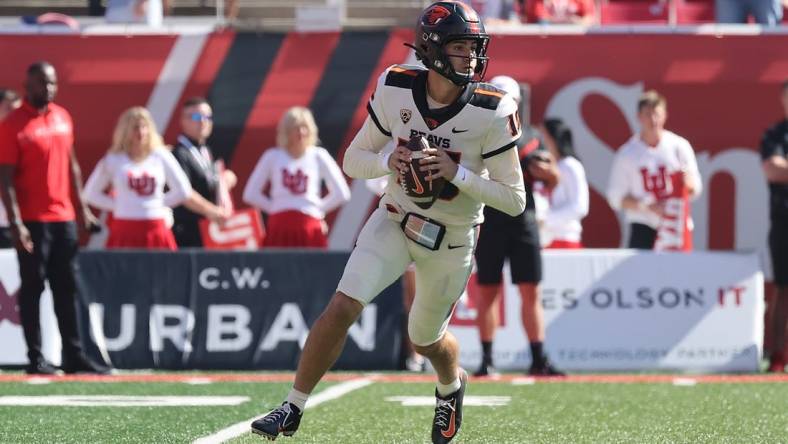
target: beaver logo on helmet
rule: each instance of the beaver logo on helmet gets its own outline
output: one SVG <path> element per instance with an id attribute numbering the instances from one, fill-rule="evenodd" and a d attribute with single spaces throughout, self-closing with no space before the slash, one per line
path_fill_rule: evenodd
<path id="1" fill-rule="evenodd" d="M 424 10 L 417 24 L 414 44 L 405 44 L 414 49 L 417 58 L 422 61 L 427 68 L 435 71 L 460 87 L 472 81 L 481 81 L 486 70 L 488 59 L 486 55 L 489 38 L 477 13 L 468 5 L 454 1 L 441 1 L 435 3 Z M 459 72 L 455 70 L 450 58 L 446 50 L 446 46 L 450 43 L 459 40 L 469 40 L 474 42 L 475 53 L 470 56 L 476 62 L 473 72 Z"/>
<path id="2" fill-rule="evenodd" d="M 432 26 L 437 24 L 443 19 L 451 15 L 451 11 L 449 11 L 446 7 L 439 5 L 432 5 L 423 15 L 422 19 L 424 24 Z"/>

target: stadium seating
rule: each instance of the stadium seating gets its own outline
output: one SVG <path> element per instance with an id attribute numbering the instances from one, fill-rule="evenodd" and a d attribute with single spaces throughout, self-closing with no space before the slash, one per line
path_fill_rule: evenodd
<path id="1" fill-rule="evenodd" d="M 714 0 L 675 0 L 676 4 L 676 23 L 680 25 L 686 24 L 715 23 L 715 9 Z"/>
<path id="2" fill-rule="evenodd" d="M 669 3 L 657 0 L 602 0 L 600 7 L 600 21 L 602 25 L 611 24 L 667 24 L 669 19 Z"/>

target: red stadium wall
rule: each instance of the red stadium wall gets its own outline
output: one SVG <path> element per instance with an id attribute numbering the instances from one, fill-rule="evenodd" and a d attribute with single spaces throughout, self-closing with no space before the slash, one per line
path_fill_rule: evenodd
<path id="1" fill-rule="evenodd" d="M 653 87 L 668 96 L 669 128 L 689 139 L 696 150 L 706 189 L 693 208 L 696 225 L 695 246 L 700 249 L 754 249 L 764 246 L 768 222 L 766 189 L 756 152 L 762 131 L 781 116 L 778 84 L 788 76 L 788 35 L 751 36 L 592 34 L 588 35 L 501 35 L 491 41 L 489 75 L 506 74 L 532 86 L 532 121 L 537 122 L 546 115 L 563 117 L 574 130 L 577 147 L 587 170 L 592 191 L 591 213 L 585 220 L 584 244 L 591 247 L 618 247 L 621 236 L 618 220 L 602 198 L 612 153 L 630 136 L 636 123 L 634 108 L 638 94 Z M 234 196 L 239 197 L 245 180 L 262 151 L 275 143 L 275 128 L 280 114 L 291 105 L 307 105 L 315 112 L 323 144 L 341 160 L 344 148 L 365 118 L 365 105 L 378 74 L 388 65 L 408 61 L 412 54 L 401 43 L 412 39 L 409 30 L 385 32 L 351 32 L 339 34 L 239 34 L 225 32 L 202 36 L 0 36 L 0 53 L 4 54 L 0 85 L 21 89 L 26 66 L 36 60 L 47 59 L 57 67 L 60 79 L 59 100 L 75 117 L 77 152 L 87 175 L 107 148 L 116 118 L 125 108 L 136 105 L 149 105 L 170 143 L 175 138 L 179 104 L 188 96 L 207 95 L 214 105 L 216 125 L 212 146 L 239 175 L 240 185 Z M 358 224 L 334 224 L 334 229 L 356 233 Z M 352 207 L 357 211 L 368 210 L 370 201 Z M 370 199 L 358 193 L 353 199 Z"/>

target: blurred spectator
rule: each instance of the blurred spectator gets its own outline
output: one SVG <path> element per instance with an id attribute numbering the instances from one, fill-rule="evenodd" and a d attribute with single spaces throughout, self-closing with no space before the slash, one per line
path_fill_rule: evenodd
<path id="1" fill-rule="evenodd" d="M 99 162 L 87 181 L 85 192 L 88 201 L 95 206 L 113 213 L 107 248 L 140 248 L 173 250 L 177 249 L 174 237 L 166 222 L 170 207 L 184 202 L 211 217 L 222 217 L 210 208 L 201 207 L 189 198 L 194 194 L 185 175 L 172 154 L 165 148 L 148 111 L 141 107 L 133 107 L 124 112 L 119 119 L 114 131 L 112 144 L 107 154 Z M 111 185 L 112 195 L 104 193 Z M 165 183 L 170 188 L 164 192 Z"/>
<path id="2" fill-rule="evenodd" d="M 230 20 L 234 20 L 238 17 L 240 8 L 238 0 L 224 0 L 224 14 L 226 19 Z"/>
<path id="3" fill-rule="evenodd" d="M 788 79 L 782 85 L 781 99 L 785 117 L 770 128 L 764 133 L 761 144 L 761 156 L 763 160 L 763 169 L 769 185 L 770 197 L 770 222 L 769 243 L 775 284 L 777 292 L 776 303 L 772 311 L 771 324 L 772 341 L 769 372 L 782 372 L 787 364 L 784 354 L 785 344 L 785 333 L 788 322 Z"/>
<path id="4" fill-rule="evenodd" d="M 589 212 L 589 192 L 584 168 L 575 152 L 571 130 L 564 123 L 561 119 L 554 118 L 544 120 L 542 127 L 543 141 L 554 158 L 558 159 L 557 164 L 560 180 L 550 194 L 549 201 L 549 206 L 541 232 L 546 239 L 542 239 L 543 244 L 550 248 L 582 248 L 582 226 L 581 221 Z"/>
<path id="5" fill-rule="evenodd" d="M 780 24 L 783 16 L 783 6 L 788 6 L 788 2 L 784 0 L 715 0 L 716 21 L 719 23 L 747 23 L 749 15 L 753 16 L 755 23 L 770 26 L 775 26 Z"/>
<path id="6" fill-rule="evenodd" d="M 180 120 L 181 132 L 173 149 L 173 154 L 185 173 L 194 192 L 193 200 L 199 200 L 202 208 L 210 208 L 214 214 L 225 212 L 228 217 L 230 212 L 220 208 L 220 189 L 228 190 L 234 187 L 237 180 L 232 171 L 221 169 L 214 160 L 210 147 L 206 143 L 213 130 L 213 112 L 207 101 L 200 97 L 187 99 L 183 106 Z M 174 222 L 173 231 L 178 247 L 202 247 L 203 244 L 199 228 L 200 215 L 181 204 L 174 211 Z"/>
<path id="7" fill-rule="evenodd" d="M 502 271 L 505 259 L 509 259 L 512 282 L 517 285 L 522 299 L 521 318 L 530 343 L 532 362 L 529 375 L 563 375 L 549 363 L 543 349 L 545 335 L 543 310 L 539 298 L 539 284 L 542 278 L 542 266 L 538 225 L 536 219 L 533 192 L 534 182 L 541 181 L 549 183 L 551 188 L 558 180 L 558 172 L 548 153 L 541 147 L 535 130 L 524 126 L 523 135 L 517 142 L 525 181 L 526 209 L 521 215 L 512 217 L 489 206 L 484 207 L 484 222 L 481 226 L 477 247 L 475 253 L 479 291 L 477 310 L 477 319 L 483 355 L 481 367 L 475 372 L 476 376 L 495 376 L 492 357 L 492 343 L 498 323 L 496 305 L 502 290 Z M 511 95 L 521 107 L 528 107 L 527 100 L 523 100 L 520 86 L 512 77 L 496 76 L 489 82 Z"/>
<path id="8" fill-rule="evenodd" d="M 58 370 L 43 357 L 41 350 L 40 298 L 45 286 L 45 280 L 49 281 L 62 342 L 63 361 L 62 368 L 66 373 L 86 372 L 105 373 L 108 369 L 91 361 L 84 355 L 78 331 L 75 303 L 76 285 L 75 257 L 78 247 L 76 215 L 71 196 L 75 195 L 85 228 L 92 228 L 98 223 L 83 199 L 81 174 L 73 146 L 74 139 L 72 118 L 66 110 L 53 102 L 58 89 L 56 69 L 49 62 L 36 62 L 28 67 L 25 85 L 25 99 L 21 107 L 11 112 L 0 124 L 0 183 L 4 202 L 18 259 L 21 284 L 18 300 L 20 317 L 28 350 L 29 364 L 25 371 L 30 374 L 54 374 Z"/>
<path id="9" fill-rule="evenodd" d="M 498 22 L 514 21 L 519 21 L 517 13 L 516 0 L 460 0 L 464 3 L 467 4 L 477 11 L 484 23 L 488 25 Z"/>
<path id="10" fill-rule="evenodd" d="M 105 8 L 102 4 L 102 0 L 88 0 L 87 4 L 88 6 L 88 16 L 103 16 L 105 13 Z"/>
<path id="11" fill-rule="evenodd" d="M 250 205 L 268 214 L 267 233 L 264 243 L 265 247 L 304 247 L 327 248 L 327 228 L 325 215 L 350 200 L 350 191 L 342 173 L 332 156 L 324 148 L 316 146 L 319 134 L 311 111 L 303 107 L 292 107 L 284 113 L 277 127 L 277 146 L 266 150 L 255 167 L 244 189 L 243 200 Z M 321 197 L 321 182 L 325 183 L 329 194 Z M 266 196 L 263 191 L 270 186 L 270 195 Z"/>
<path id="12" fill-rule="evenodd" d="M 627 248 L 656 249 L 691 250 L 692 219 L 688 202 L 701 194 L 702 183 L 693 149 L 687 140 L 664 128 L 667 117 L 667 100 L 656 91 L 650 90 L 641 95 L 637 106 L 640 131 L 634 135 L 616 152 L 611 169 L 607 193 L 607 201 L 613 209 L 623 211 L 626 220 L 631 225 Z"/>
<path id="13" fill-rule="evenodd" d="M 21 100 L 16 92 L 10 89 L 4 89 L 0 88 L 0 122 L 2 122 L 9 113 L 20 106 L 21 106 Z M 13 244 L 6 211 L 1 198 L 0 200 L 0 248 L 12 248 Z"/>
<path id="14" fill-rule="evenodd" d="M 39 26 L 43 25 L 68 28 L 70 30 L 76 32 L 80 32 L 80 24 L 76 19 L 68 15 L 54 12 L 50 12 L 35 16 L 34 15 L 28 16 L 22 16 L 21 19 L 24 24 L 31 25 L 35 25 Z"/>
<path id="15" fill-rule="evenodd" d="M 527 23 L 552 24 L 573 24 L 590 25 L 594 23 L 595 17 L 595 9 L 594 0 L 525 0 L 525 14 Z"/>
<path id="16" fill-rule="evenodd" d="M 170 8 L 170 0 L 107 0 L 105 16 L 108 23 L 141 23 L 156 27 L 161 26 L 163 19 L 163 11 Z"/>

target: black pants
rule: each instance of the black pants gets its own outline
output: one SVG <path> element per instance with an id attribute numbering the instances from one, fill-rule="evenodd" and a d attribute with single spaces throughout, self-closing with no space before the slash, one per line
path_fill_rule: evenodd
<path id="1" fill-rule="evenodd" d="M 788 221 L 772 217 L 770 229 L 768 236 L 768 242 L 771 256 L 773 273 L 773 282 L 779 287 L 783 287 L 788 286 Z"/>
<path id="2" fill-rule="evenodd" d="M 25 222 L 34 243 L 33 253 L 17 250 L 21 282 L 18 304 L 21 321 L 28 348 L 28 357 L 32 364 L 41 358 L 40 297 L 45 285 L 45 280 L 49 281 L 53 297 L 53 304 L 62 340 L 64 361 L 75 360 L 82 350 L 79 338 L 75 303 L 76 285 L 76 269 L 75 258 L 78 246 L 76 222 Z"/>
<path id="3" fill-rule="evenodd" d="M 657 234 L 656 230 L 646 225 L 638 223 L 632 223 L 630 226 L 630 236 L 628 246 L 628 248 L 653 250 L 655 243 Z"/>
<path id="4" fill-rule="evenodd" d="M 6 227 L 0 227 L 0 248 L 13 248 L 12 236 L 11 238 L 10 228 Z"/>
<path id="5" fill-rule="evenodd" d="M 172 229 L 176 242 L 179 248 L 203 248 L 203 243 L 197 219 L 192 220 L 192 219 L 181 221 L 176 218 L 175 223 Z"/>

